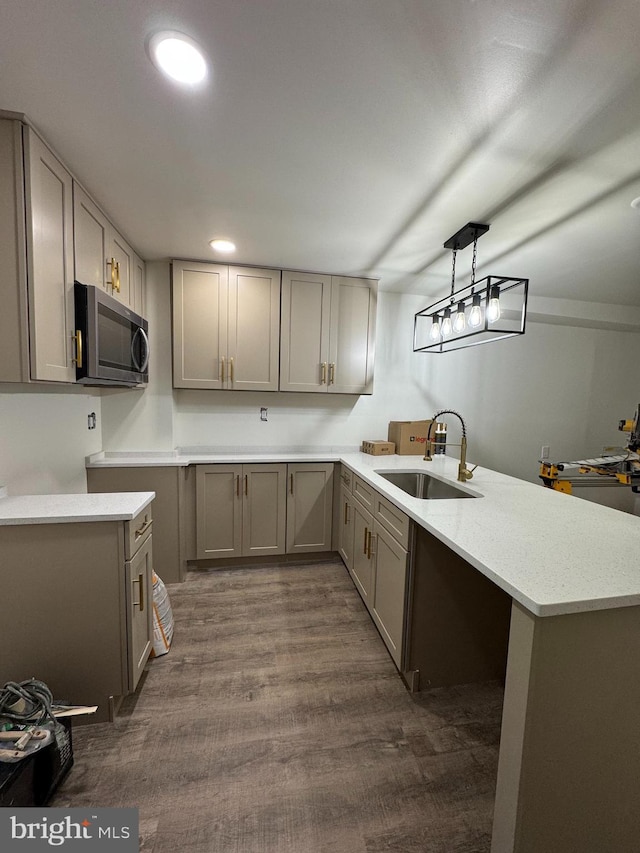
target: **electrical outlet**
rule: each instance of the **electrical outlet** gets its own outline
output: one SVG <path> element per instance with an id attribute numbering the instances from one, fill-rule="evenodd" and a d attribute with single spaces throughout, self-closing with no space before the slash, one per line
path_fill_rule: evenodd
<path id="1" fill-rule="evenodd" d="M 90 431 L 96 428 L 97 419 L 95 412 L 91 412 L 87 417 L 87 426 Z"/>
<path id="2" fill-rule="evenodd" d="M 267 414 L 268 410 L 267 407 L 261 407 L 260 410 L 260 420 L 264 422 L 267 422 Z"/>
<path id="3" fill-rule="evenodd" d="M 549 457 L 550 450 L 550 446 L 543 445 L 541 448 L 541 452 L 540 459 L 548 459 Z"/>

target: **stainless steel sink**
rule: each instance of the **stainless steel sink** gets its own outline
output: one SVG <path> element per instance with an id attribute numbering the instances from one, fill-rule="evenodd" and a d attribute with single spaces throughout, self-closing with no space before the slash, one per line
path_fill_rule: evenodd
<path id="1" fill-rule="evenodd" d="M 409 471 L 405 472 L 391 471 L 375 471 L 379 475 L 411 496 L 425 500 L 442 499 L 474 498 L 480 496 L 471 493 L 456 486 L 433 477 L 429 474 L 422 471 Z"/>

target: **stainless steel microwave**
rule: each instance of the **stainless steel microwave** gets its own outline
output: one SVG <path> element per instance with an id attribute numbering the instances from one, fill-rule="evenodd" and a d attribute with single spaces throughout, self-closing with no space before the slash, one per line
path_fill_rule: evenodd
<path id="1" fill-rule="evenodd" d="M 95 286 L 75 282 L 76 359 L 76 381 L 89 386 L 118 386 L 131 387 L 148 382 L 149 342 L 147 321 L 110 295 Z"/>

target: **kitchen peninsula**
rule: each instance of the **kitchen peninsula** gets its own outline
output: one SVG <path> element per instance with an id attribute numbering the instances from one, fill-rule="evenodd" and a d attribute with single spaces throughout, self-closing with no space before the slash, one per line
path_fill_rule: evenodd
<path id="1" fill-rule="evenodd" d="M 426 463 L 419 457 L 380 457 L 328 449 L 305 452 L 210 452 L 191 449 L 164 454 L 99 454 L 88 459 L 88 467 L 196 466 L 200 464 L 317 461 L 340 463 L 413 520 L 417 527 L 435 537 L 510 597 L 512 602 L 502 730 L 492 846 L 493 853 L 555 851 L 562 853 L 618 853 L 633 849 L 640 832 L 640 818 L 635 801 L 640 782 L 637 710 L 640 705 L 640 573 L 628 558 L 640 544 L 640 524 L 637 518 L 479 467 L 465 488 L 479 496 L 472 500 L 423 500 L 407 495 L 377 472 L 422 470 L 455 484 L 457 461 L 445 457 Z"/>

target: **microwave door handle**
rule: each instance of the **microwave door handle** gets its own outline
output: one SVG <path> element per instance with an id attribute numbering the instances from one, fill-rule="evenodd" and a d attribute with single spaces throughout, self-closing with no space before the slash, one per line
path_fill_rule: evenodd
<path id="1" fill-rule="evenodd" d="M 143 328 L 139 327 L 138 331 L 140 332 L 144 340 L 145 344 L 145 353 L 142 365 L 140 369 L 140 372 L 144 373 L 148 367 L 150 351 L 149 342 L 148 336 Z"/>
<path id="2" fill-rule="evenodd" d="M 142 327 L 138 327 L 131 341 L 131 352 L 132 360 L 138 372 L 143 373 L 147 368 L 149 360 L 149 340 L 146 333 Z M 136 358 L 134 345 L 137 337 L 139 334 L 143 337 L 145 348 L 145 352 L 142 365 L 139 364 Z"/>
<path id="3" fill-rule="evenodd" d="M 142 330 L 139 326 L 135 332 L 131 340 L 130 349 L 131 359 L 135 367 L 138 372 L 142 372 L 142 369 L 136 357 L 135 346 L 137 337 Z"/>

